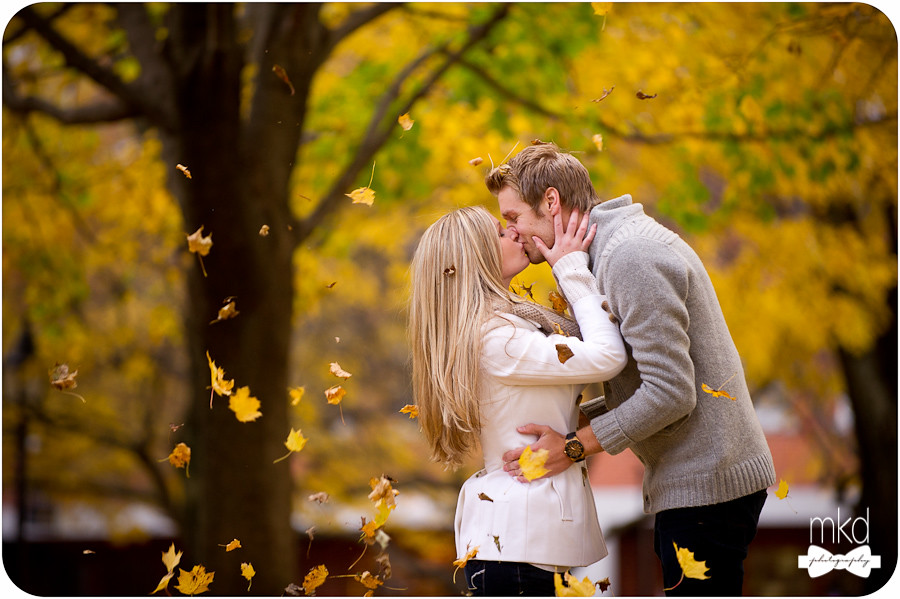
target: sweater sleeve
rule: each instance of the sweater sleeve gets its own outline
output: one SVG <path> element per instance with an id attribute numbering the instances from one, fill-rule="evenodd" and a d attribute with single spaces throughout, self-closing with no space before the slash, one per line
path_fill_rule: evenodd
<path id="1" fill-rule="evenodd" d="M 697 400 L 694 382 L 694 368 L 690 353 L 688 300 L 689 271 L 681 258 L 667 245 L 651 239 L 635 238 L 619 246 L 607 259 L 604 281 L 610 292 L 610 305 L 621 321 L 621 332 L 629 345 L 641 379 L 641 384 L 631 397 L 613 409 L 592 419 L 591 426 L 601 445 L 608 453 L 615 454 L 659 431 L 687 415 L 694 409 Z"/>
<path id="2" fill-rule="evenodd" d="M 599 293 L 596 282 L 587 265 L 587 253 L 574 251 L 558 261 L 554 268 L 554 274 L 570 301 L 570 306 L 581 331 L 582 339 L 556 334 L 547 335 L 534 329 L 515 325 L 515 317 L 497 316 L 507 320 L 508 326 L 490 327 L 485 336 L 483 355 L 483 361 L 486 371 L 510 384 L 584 384 L 608 380 L 620 372 L 626 364 L 626 355 L 623 341 L 617 329 L 601 306 L 605 298 Z M 563 360 L 567 350 L 571 352 L 571 357 Z"/>

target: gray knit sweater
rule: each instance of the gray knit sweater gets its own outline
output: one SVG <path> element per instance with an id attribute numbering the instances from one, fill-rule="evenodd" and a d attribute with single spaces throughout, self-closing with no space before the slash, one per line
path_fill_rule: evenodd
<path id="1" fill-rule="evenodd" d="M 742 366 L 708 275 L 698 256 L 680 237 L 645 214 L 642 207 L 627 195 L 598 204 L 591 212 L 590 222 L 599 225 L 589 253 L 591 265 L 601 291 L 608 296 L 610 312 L 619 320 L 629 359 L 623 372 L 605 384 L 605 402 L 589 402 L 583 408 L 603 449 L 613 455 L 630 448 L 644 465 L 643 494 L 645 512 L 652 513 L 671 508 L 707 505 L 732 500 L 775 484 L 773 460 L 749 395 Z M 702 385 L 727 392 L 734 400 L 704 392 Z"/>

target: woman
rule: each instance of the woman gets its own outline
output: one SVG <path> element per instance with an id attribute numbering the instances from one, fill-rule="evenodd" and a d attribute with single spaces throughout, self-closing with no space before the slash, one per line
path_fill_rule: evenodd
<path id="1" fill-rule="evenodd" d="M 468 588 L 475 595 L 554 595 L 553 573 L 596 562 L 607 554 L 598 522 L 584 462 L 580 460 L 562 474 L 522 484 L 503 471 L 502 453 L 536 439 L 516 432 L 516 426 L 539 421 L 558 429 L 576 431 L 578 420 L 577 398 L 586 384 L 612 378 L 625 364 L 625 348 L 615 325 L 605 318 L 595 280 L 588 268 L 586 251 L 596 231 L 587 234 L 587 216 L 579 224 L 575 213 L 563 234 L 559 214 L 555 214 L 556 244 L 549 249 L 539 244 L 576 319 L 582 338 L 551 332 L 573 328 L 574 323 L 508 292 L 510 280 L 530 263 L 521 242 L 484 208 L 470 206 L 445 215 L 425 231 L 413 259 L 409 331 L 412 350 L 413 386 L 419 421 L 435 460 L 455 468 L 480 444 L 485 467 L 467 480 L 460 492 L 455 521 L 457 555 L 461 560 L 476 549 L 476 556 L 465 563 Z M 573 355 L 563 362 L 558 348 L 564 343 Z"/>

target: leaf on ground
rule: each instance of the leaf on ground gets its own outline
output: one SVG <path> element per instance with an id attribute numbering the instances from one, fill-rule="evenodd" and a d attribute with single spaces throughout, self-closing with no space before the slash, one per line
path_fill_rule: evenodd
<path id="1" fill-rule="evenodd" d="M 205 567 L 201 565 L 196 565 L 190 572 L 180 569 L 180 574 L 178 578 L 178 584 L 174 587 L 185 595 L 192 595 L 199 594 L 208 591 L 214 577 L 214 572 L 206 572 Z"/>
<path id="2" fill-rule="evenodd" d="M 249 387 L 245 386 L 238 389 L 229 399 L 229 407 L 235 414 L 238 421 L 243 422 L 252 422 L 263 415 L 259 410 L 261 403 L 257 398 L 250 395 Z"/>
<path id="3" fill-rule="evenodd" d="M 549 455 L 548 449 L 541 449 L 536 452 L 532 451 L 530 444 L 524 450 L 520 456 L 518 461 L 524 477 L 530 481 L 545 475 L 550 472 L 544 466 Z"/>

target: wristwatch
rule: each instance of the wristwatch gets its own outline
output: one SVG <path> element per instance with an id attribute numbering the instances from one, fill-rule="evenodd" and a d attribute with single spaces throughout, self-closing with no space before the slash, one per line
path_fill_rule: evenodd
<path id="1" fill-rule="evenodd" d="M 575 463 L 585 460 L 584 446 L 577 437 L 575 432 L 571 432 L 567 434 L 564 449 L 567 456 Z"/>

